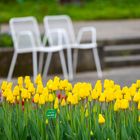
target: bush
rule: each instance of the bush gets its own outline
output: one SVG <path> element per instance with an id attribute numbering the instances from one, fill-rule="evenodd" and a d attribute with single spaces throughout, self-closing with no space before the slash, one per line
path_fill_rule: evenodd
<path id="1" fill-rule="evenodd" d="M 11 36 L 7 34 L 0 34 L 0 47 L 9 47 L 13 46 L 13 44 Z"/>

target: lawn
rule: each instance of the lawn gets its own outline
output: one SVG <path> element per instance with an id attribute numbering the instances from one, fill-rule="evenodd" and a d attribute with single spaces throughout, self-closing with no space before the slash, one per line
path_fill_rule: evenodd
<path id="1" fill-rule="evenodd" d="M 26 1 L 20 4 L 16 2 L 8 2 L 6 5 L 4 2 L 0 2 L 0 22 L 3 23 L 8 22 L 11 17 L 28 16 L 32 15 L 33 16 L 37 17 L 37 18 L 41 23 L 43 18 L 43 17 L 47 15 L 62 14 L 67 14 L 71 16 L 73 20 L 95 20 L 114 19 L 125 19 L 140 18 L 140 1 L 138 0 L 90 0 L 85 0 L 81 5 L 75 4 L 69 4 L 61 5 L 57 2 L 53 0 L 50 2 L 49 0 L 43 1 L 39 0 L 41 1 Z"/>

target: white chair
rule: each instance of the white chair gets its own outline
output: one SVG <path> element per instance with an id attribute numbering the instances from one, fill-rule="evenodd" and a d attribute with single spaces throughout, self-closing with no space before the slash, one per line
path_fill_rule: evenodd
<path id="1" fill-rule="evenodd" d="M 37 52 L 49 53 L 58 52 L 60 53 L 60 58 L 64 75 L 65 78 L 67 78 L 67 72 L 64 55 L 63 52 L 63 48 L 61 45 L 50 47 L 46 47 L 42 45 L 41 38 L 37 21 L 36 20 L 34 17 L 23 17 L 19 18 L 12 18 L 10 21 L 10 27 L 13 41 L 14 45 L 14 53 L 13 57 L 9 71 L 8 76 L 8 80 L 12 80 L 11 79 L 15 65 L 18 54 L 25 53 L 32 53 L 33 55 L 32 59 L 33 61 L 33 77 L 35 78 L 38 72 L 37 61 Z"/>
<path id="2" fill-rule="evenodd" d="M 59 30 L 63 36 L 62 44 L 67 50 L 67 56 L 69 75 L 69 79 L 73 80 L 73 66 L 74 68 L 74 72 L 76 72 L 77 61 L 78 53 L 78 49 L 92 49 L 94 54 L 95 62 L 97 70 L 98 77 L 101 78 L 102 76 L 102 74 L 100 62 L 97 49 L 96 36 L 96 29 L 93 27 L 84 27 L 79 30 L 77 38 L 75 37 L 74 28 L 71 20 L 69 16 L 65 15 L 60 15 L 56 16 L 48 16 L 44 17 L 45 35 L 45 39 L 48 35 L 51 40 L 55 40 L 54 36 L 51 36 L 50 33 L 53 30 Z M 91 33 L 91 43 L 81 43 L 82 38 L 85 33 L 86 33 L 89 32 Z M 49 61 L 51 58 L 51 54 L 49 54 L 46 62 L 46 66 L 50 63 Z M 72 57 L 71 48 L 74 48 L 73 65 L 72 67 Z M 44 74 L 45 73 L 47 66 L 44 70 Z"/>

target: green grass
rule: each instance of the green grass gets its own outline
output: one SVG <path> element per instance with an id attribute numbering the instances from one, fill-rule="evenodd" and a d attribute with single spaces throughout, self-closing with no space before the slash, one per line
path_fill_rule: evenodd
<path id="1" fill-rule="evenodd" d="M 39 2 L 41 1 L 36 2 L 30 1 L 19 4 L 15 2 L 11 3 L 7 3 L 7 4 L 0 2 L 0 21 L 1 23 L 8 22 L 11 17 L 29 16 L 31 15 L 37 17 L 37 18 L 41 23 L 42 21 L 44 16 L 48 15 L 61 14 L 67 14 L 71 16 L 73 20 L 94 20 L 113 19 L 131 19 L 140 18 L 140 1 L 138 0 L 89 0 L 89 2 L 85 2 L 81 5 L 72 4 L 66 5 L 61 5 L 56 2 Z"/>

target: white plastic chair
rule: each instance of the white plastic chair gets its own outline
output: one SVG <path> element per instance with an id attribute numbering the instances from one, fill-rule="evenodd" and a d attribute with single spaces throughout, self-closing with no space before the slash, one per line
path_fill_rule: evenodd
<path id="1" fill-rule="evenodd" d="M 58 52 L 61 54 L 60 58 L 64 75 L 65 78 L 67 78 L 67 72 L 64 55 L 63 52 L 63 48 L 61 45 L 57 46 L 50 47 L 46 47 L 42 45 L 41 38 L 38 25 L 36 19 L 33 17 L 22 17 L 20 18 L 12 18 L 10 21 L 10 27 L 13 41 L 14 45 L 14 53 L 13 57 L 9 71 L 8 76 L 8 80 L 12 80 L 11 79 L 15 65 L 18 54 L 25 53 L 32 53 L 33 55 L 32 59 L 33 61 L 33 77 L 35 78 L 38 72 L 37 67 L 37 52 L 49 53 Z"/>
<path id="2" fill-rule="evenodd" d="M 63 36 L 62 44 L 67 50 L 67 57 L 68 65 L 69 75 L 69 79 L 73 80 L 73 66 L 74 68 L 74 72 L 76 72 L 77 61 L 78 53 L 78 49 L 92 49 L 93 51 L 94 56 L 95 60 L 95 63 L 97 70 L 98 77 L 101 78 L 102 76 L 102 74 L 100 62 L 97 49 L 96 36 L 96 29 L 93 27 L 84 27 L 80 29 L 78 34 L 77 38 L 75 37 L 74 28 L 71 20 L 69 16 L 65 15 L 59 15 L 57 16 L 48 16 L 44 17 L 45 35 L 45 36 L 49 35 L 52 30 L 59 30 Z M 89 32 L 91 33 L 91 43 L 81 43 L 82 38 L 85 33 L 86 33 Z M 72 57 L 71 48 L 74 48 L 73 65 L 72 67 Z M 49 54 L 48 57 L 49 57 L 47 62 L 46 60 L 46 65 L 49 64 L 49 59 L 51 58 L 51 54 Z M 49 36 L 51 40 L 55 40 L 56 39 L 52 36 Z M 43 70 L 46 71 L 46 69 Z"/>

